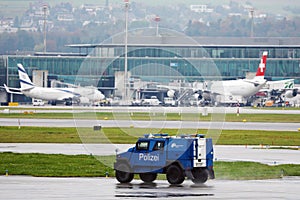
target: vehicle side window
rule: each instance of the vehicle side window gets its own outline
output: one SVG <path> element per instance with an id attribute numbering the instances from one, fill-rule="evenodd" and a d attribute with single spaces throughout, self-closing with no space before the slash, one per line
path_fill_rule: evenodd
<path id="1" fill-rule="evenodd" d="M 162 141 L 157 141 L 153 149 L 154 150 L 162 150 L 164 147 L 164 142 Z"/>
<path id="2" fill-rule="evenodd" d="M 145 141 L 139 141 L 141 142 L 137 142 L 136 147 L 137 150 L 148 150 L 149 144 L 149 142 Z"/>

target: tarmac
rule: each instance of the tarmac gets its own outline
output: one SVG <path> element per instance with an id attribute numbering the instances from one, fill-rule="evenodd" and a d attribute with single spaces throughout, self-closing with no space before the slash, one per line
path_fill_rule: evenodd
<path id="1" fill-rule="evenodd" d="M 167 181 L 157 180 L 152 184 L 148 185 L 139 180 L 133 180 L 131 184 L 120 184 L 113 178 L 53 178 L 22 176 L 10 176 L 0 175 L 0 199 L 19 200 L 19 199 L 26 200 L 64 200 L 101 199 L 105 200 L 116 199 L 164 199 L 168 198 L 177 199 L 256 199 L 299 199 L 300 193 L 299 189 L 300 181 L 300 177 L 282 177 L 281 179 L 237 181 L 235 180 L 208 180 L 205 184 L 197 185 L 193 184 L 190 180 L 186 180 L 181 186 L 170 186 Z M 300 164 L 299 158 L 300 154 L 300 150 L 271 149 L 267 146 L 234 146 L 214 145 L 215 160 L 232 161 L 251 161 L 264 163 L 269 165 L 288 164 Z M 48 153 L 53 154 L 60 153 L 72 155 L 77 154 L 108 155 L 114 154 L 116 149 L 123 151 L 132 146 L 125 144 L 121 145 L 103 144 L 44 144 L 0 143 L 0 152 L 37 153 Z M 23 126 L 72 127 L 77 126 L 81 127 L 98 125 L 107 126 L 120 126 L 131 127 L 134 122 L 134 127 L 152 126 L 150 122 L 120 120 L 115 122 L 108 120 L 88 120 L 90 121 L 66 120 L 12 119 L 3 118 L 0 121 L 0 126 Z M 277 130 L 296 131 L 300 127 L 300 123 L 240 123 L 229 123 L 221 124 L 223 129 Z M 270 111 L 255 109 L 249 109 L 239 108 L 239 112 L 248 113 L 265 113 L 296 114 L 300 114 L 300 110 L 285 111 L 287 110 L 276 110 Z M 191 122 L 183 123 L 173 122 L 161 124 L 155 122 L 152 127 L 168 127 L 184 127 L 195 126 L 195 123 Z M 157 112 L 164 112 L 169 111 L 164 108 L 141 108 L 137 107 L 132 109 L 141 112 L 146 111 L 150 113 Z M 185 112 L 200 112 L 207 111 L 194 108 L 169 108 L 173 111 L 184 113 Z M 116 112 L 120 111 L 128 113 L 128 109 L 123 107 L 109 108 L 104 109 L 101 107 L 96 109 Z M 225 113 L 235 113 L 238 108 L 226 108 Z M 206 127 L 207 122 L 196 123 L 197 128 Z M 208 108 L 207 112 L 218 112 L 212 108 Z M 9 110 L 9 112 L 24 112 L 20 110 Z M 76 112 L 83 112 L 87 108 L 74 111 Z M 34 112 L 49 112 L 36 109 Z M 55 112 L 65 112 L 58 109 Z M 74 112 L 72 109 L 67 112 Z M 33 109 L 31 106 L 27 109 Z"/>
<path id="2" fill-rule="evenodd" d="M 235 199 L 239 200 L 244 199 L 254 200 L 263 199 L 272 199 L 276 200 L 287 199 L 299 199 L 300 192 L 299 191 L 300 178 L 285 177 L 281 179 L 267 180 L 254 180 L 246 181 L 224 180 L 209 180 L 204 184 L 196 185 L 186 179 L 182 185 L 174 186 L 170 186 L 167 181 L 158 180 L 151 184 L 145 184 L 139 180 L 133 180 L 131 184 L 120 184 L 113 178 L 51 178 L 23 176 L 11 176 L 0 176 L 0 189 L 1 187 L 0 199 L 19 200 L 71 200 L 80 200 L 84 199 L 91 200 L 136 199 L 165 199 L 169 198 L 174 199 L 226 199 L 231 200 Z"/>

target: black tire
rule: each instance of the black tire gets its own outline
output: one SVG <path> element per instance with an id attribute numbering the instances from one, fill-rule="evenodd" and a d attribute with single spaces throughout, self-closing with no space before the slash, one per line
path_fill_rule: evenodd
<path id="1" fill-rule="evenodd" d="M 117 165 L 116 170 L 116 179 L 121 183 L 128 183 L 132 181 L 134 177 L 134 174 L 130 172 L 130 168 L 127 164 L 123 163 L 121 163 Z"/>
<path id="2" fill-rule="evenodd" d="M 195 168 L 197 169 L 193 169 L 192 172 L 192 173 L 194 177 L 194 179 L 192 179 L 193 182 L 197 184 L 201 183 L 205 183 L 208 179 L 208 173 L 207 169 Z"/>
<path id="3" fill-rule="evenodd" d="M 167 168 L 167 170 L 166 175 L 167 179 L 170 184 L 179 184 L 183 183 L 183 182 L 185 178 L 183 171 L 179 166 L 175 165 L 172 165 Z"/>
<path id="4" fill-rule="evenodd" d="M 156 180 L 157 176 L 157 174 L 155 173 L 141 173 L 140 175 L 139 173 L 140 179 L 146 183 L 150 183 Z"/>

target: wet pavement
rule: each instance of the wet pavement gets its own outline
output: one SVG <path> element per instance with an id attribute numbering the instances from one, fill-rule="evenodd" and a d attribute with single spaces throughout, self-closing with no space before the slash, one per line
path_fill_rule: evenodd
<path id="1" fill-rule="evenodd" d="M 0 199 L 7 199 L 14 200 L 18 199 L 27 200 L 56 199 L 54 200 L 67 199 L 77 200 L 86 199 L 108 200 L 113 199 L 164 199 L 168 198 L 175 199 L 253 199 L 299 199 L 300 193 L 299 188 L 300 180 L 299 176 L 295 178 L 285 177 L 281 179 L 267 180 L 233 181 L 235 180 L 208 180 L 205 184 L 197 185 L 186 179 L 182 185 L 176 186 L 169 185 L 167 181 L 159 180 L 152 184 L 145 184 L 139 180 L 133 180 L 131 184 L 120 184 L 113 178 L 50 178 L 23 176 L 0 176 L 0 189 L 1 187 Z"/>

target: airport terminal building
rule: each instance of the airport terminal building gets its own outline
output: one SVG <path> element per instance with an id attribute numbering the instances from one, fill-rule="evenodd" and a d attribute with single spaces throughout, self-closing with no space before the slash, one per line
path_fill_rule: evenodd
<path id="1" fill-rule="evenodd" d="M 157 82 L 162 83 L 188 83 L 212 80 L 244 78 L 248 72 L 256 72 L 263 51 L 269 51 L 267 62 L 266 79 L 271 80 L 278 80 L 290 78 L 295 79 L 295 83 L 300 83 L 300 38 L 240 38 L 208 37 L 190 38 L 183 36 L 162 34 L 155 36 L 141 36 L 129 35 L 125 44 L 123 36 L 117 36 L 100 44 L 72 44 L 68 45 L 74 53 L 58 53 L 42 52 L 31 55 L 3 55 L 0 59 L 0 85 L 18 88 L 19 83 L 17 63 L 22 63 L 31 78 L 38 84 L 47 87 L 53 86 L 55 80 L 84 86 L 93 85 L 98 87 L 107 96 L 120 96 L 124 86 L 124 71 L 128 76 L 127 86 L 131 90 L 139 90 L 147 83 Z M 21 102 L 28 102 L 32 100 L 21 95 L 9 95 L 1 88 L 0 97 L 1 103 L 12 101 Z"/>

